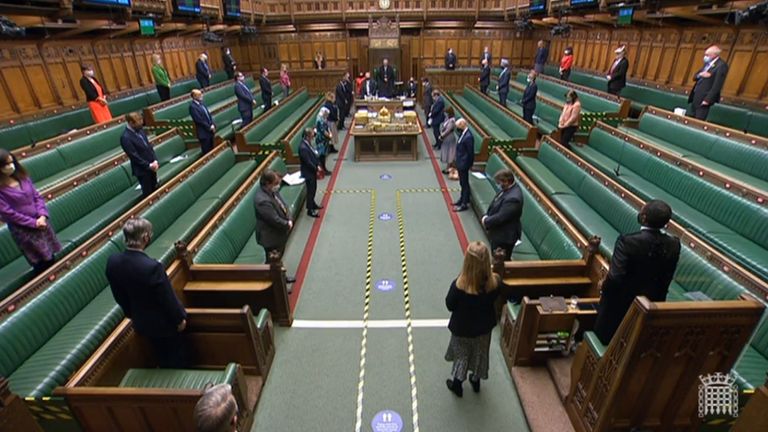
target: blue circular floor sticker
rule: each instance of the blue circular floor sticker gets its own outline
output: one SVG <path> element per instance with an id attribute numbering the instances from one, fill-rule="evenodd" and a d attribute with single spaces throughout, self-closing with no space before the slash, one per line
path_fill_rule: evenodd
<path id="1" fill-rule="evenodd" d="M 373 432 L 400 432 L 403 427 L 403 422 L 401 417 L 397 412 L 389 410 L 384 410 L 376 414 L 372 420 L 371 425 Z"/>
<path id="2" fill-rule="evenodd" d="M 384 221 L 389 221 L 393 219 L 393 215 L 392 214 L 387 212 L 382 212 L 378 217 L 379 220 Z"/>
<path id="3" fill-rule="evenodd" d="M 392 175 L 386 173 L 381 175 L 380 174 L 380 179 L 383 180 L 391 180 L 393 178 Z"/>
<path id="4" fill-rule="evenodd" d="M 378 290 L 386 292 L 393 290 L 396 286 L 394 282 L 392 280 L 386 279 L 383 279 L 376 281 L 375 286 Z"/>

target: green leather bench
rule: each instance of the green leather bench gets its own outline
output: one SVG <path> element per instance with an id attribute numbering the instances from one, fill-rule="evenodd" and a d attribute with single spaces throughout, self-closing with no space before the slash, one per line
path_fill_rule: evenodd
<path id="1" fill-rule="evenodd" d="M 233 121 L 241 119 L 241 117 L 236 104 L 235 104 L 213 115 L 213 120 L 216 127 L 216 135 L 225 140 L 233 140 L 236 132 L 232 125 Z M 278 86 L 273 89 L 273 102 L 278 101 L 282 101 L 282 86 Z M 255 105 L 252 110 L 253 118 L 256 119 L 264 113 L 264 109 L 263 105 Z M 244 124 L 239 127 L 245 126 Z"/>
<path id="2" fill-rule="evenodd" d="M 584 111 L 588 111 L 594 113 L 618 113 L 620 109 L 619 103 L 584 92 L 577 92 Z M 548 96 L 553 99 L 559 101 L 564 100 L 565 95 L 571 88 L 546 79 L 537 80 L 538 91 L 543 94 Z M 518 72 L 515 80 L 522 85 L 527 85 L 527 72 Z"/>
<path id="3" fill-rule="evenodd" d="M 8 150 L 12 150 L 33 144 L 68 132 L 74 129 L 80 129 L 92 125 L 93 121 L 88 107 L 83 107 L 77 109 L 32 120 L 17 123 L 7 127 L 0 129 L 0 146 Z M 139 111 L 145 107 L 160 102 L 156 89 L 152 88 L 147 90 L 109 101 L 110 110 L 114 118 L 132 111 Z M 186 79 L 172 83 L 171 96 L 175 97 L 183 94 L 187 94 L 194 88 L 198 87 L 197 81 L 193 79 Z M 225 80 L 227 74 L 223 71 L 214 73 L 211 82 L 215 84 Z"/>
<path id="4" fill-rule="evenodd" d="M 194 258 L 194 262 L 198 264 L 262 264 L 267 260 L 263 249 L 255 240 L 254 233 L 258 221 L 256 217 L 253 201 L 254 194 L 259 186 L 258 181 L 229 215 L 219 225 L 211 236 L 202 246 Z M 294 220 L 300 211 L 306 195 L 306 186 L 302 184 L 291 186 L 282 184 L 280 192 Z M 283 174 L 287 171 L 283 159 L 278 157 L 270 164 L 269 168 Z"/>
<path id="5" fill-rule="evenodd" d="M 725 175 L 768 191 L 768 152 L 760 148 L 702 130 L 684 125 L 667 118 L 649 113 L 644 113 L 641 117 L 637 128 L 620 127 L 621 131 L 669 150 L 684 158 L 700 164 Z"/>
<path id="6" fill-rule="evenodd" d="M 59 255 L 64 256 L 141 200 L 141 193 L 137 186 L 137 181 L 131 174 L 129 162 L 126 162 L 69 191 L 47 203 L 50 215 L 50 221 L 63 248 Z M 33 277 L 32 269 L 14 242 L 6 225 L 2 225 L 0 232 L 0 299 L 4 298 L 20 287 Z M 177 136 L 157 146 L 158 162 L 162 165 L 158 171 L 158 179 L 160 183 L 165 183 L 194 162 L 200 155 L 199 149 L 187 150 L 181 137 Z M 185 158 L 177 162 L 170 163 L 171 159 L 178 156 Z"/>
<path id="7" fill-rule="evenodd" d="M 123 388 L 150 388 L 173 389 L 206 390 L 209 386 L 221 384 L 234 384 L 236 378 L 238 365 L 234 363 L 230 363 L 222 370 L 178 369 L 129 369 L 117 386 Z"/>
<path id="8" fill-rule="evenodd" d="M 601 237 L 600 252 L 610 258 L 615 243 L 620 233 L 627 233 L 639 230 L 635 208 L 620 199 L 601 183 L 556 150 L 548 142 L 543 142 L 537 157 L 518 156 L 516 162 L 587 237 L 594 235 Z M 668 301 L 684 300 L 687 293 L 701 292 L 713 300 L 725 300 L 736 299 L 748 290 L 683 244 L 677 269 L 668 294 Z M 760 386 L 764 380 L 764 374 L 768 367 L 768 337 L 763 334 L 768 331 L 768 322 L 765 318 L 747 350 L 754 349 L 747 354 L 751 363 L 739 362 L 734 369 L 744 378 L 739 382 L 743 387 Z M 756 363 L 763 369 L 758 373 L 755 368 Z M 762 363 L 757 362 L 761 357 Z"/>
<path id="9" fill-rule="evenodd" d="M 768 219 L 768 208 L 728 191 L 674 165 L 666 162 L 602 129 L 594 128 L 587 146 L 574 148 L 575 152 L 602 171 L 645 199 L 662 199 L 672 206 L 674 219 L 695 232 L 741 264 L 768 280 L 768 230 L 766 226 Z M 614 169 L 621 160 L 620 176 L 615 176 Z"/>
<path id="10" fill-rule="evenodd" d="M 118 232 L 105 244 L 0 323 L 0 376 L 8 377 L 12 391 L 21 396 L 41 397 L 50 395 L 53 388 L 64 383 L 98 347 L 124 316 L 113 299 L 104 271 L 108 257 L 124 249 L 122 234 Z M 194 234 L 257 166 L 255 161 L 236 162 L 232 150 L 227 148 L 142 214 L 153 223 L 153 240 L 146 253 L 168 265 L 175 253 L 173 243 L 177 240 L 189 240 Z"/>
<path id="11" fill-rule="evenodd" d="M 267 112 L 267 116 L 258 124 L 253 126 L 244 133 L 245 141 L 250 144 L 274 144 L 279 142 L 295 125 L 318 101 L 320 97 L 310 97 L 309 93 L 305 89 L 280 105 L 272 108 L 271 112 Z"/>
<path id="12" fill-rule="evenodd" d="M 286 138 L 288 141 L 292 153 L 294 157 L 298 158 L 299 152 L 299 148 L 302 140 L 302 136 L 304 129 L 309 128 L 314 128 L 316 121 L 316 113 L 314 113 L 308 117 L 298 130 L 298 133 L 295 134 Z"/>
<path id="13" fill-rule="evenodd" d="M 528 129 L 520 123 L 512 119 L 506 114 L 498 109 L 481 95 L 468 89 L 466 87 L 462 95 L 453 94 L 454 100 L 464 108 L 465 112 L 470 113 L 479 125 L 492 135 L 501 141 L 509 141 L 526 139 L 528 134 Z"/>
<path id="14" fill-rule="evenodd" d="M 215 111 L 218 107 L 235 100 L 234 85 L 224 85 L 220 87 L 203 91 L 203 102 L 211 112 Z M 185 119 L 189 117 L 189 104 L 191 99 L 183 100 L 153 112 L 155 120 L 172 120 Z M 252 77 L 247 77 L 245 83 L 253 93 L 256 87 L 256 84 Z"/>
<path id="15" fill-rule="evenodd" d="M 521 243 L 514 248 L 513 259 L 519 261 L 579 259 L 582 255 L 580 250 L 553 220 L 549 217 L 545 211 L 522 184 L 518 182 L 523 193 L 523 213 L 521 218 L 523 229 Z M 494 153 L 487 161 L 485 169 L 486 179 L 480 179 L 474 176 L 470 176 L 471 194 L 472 205 L 478 215 L 484 215 L 498 191 L 493 177 L 499 170 L 507 168 L 502 159 Z"/>
<path id="16" fill-rule="evenodd" d="M 479 132 L 471 123 L 467 122 L 471 133 L 473 134 L 475 146 L 475 154 L 480 154 L 482 150 L 482 136 Z M 444 96 L 444 102 L 446 108 L 452 105 L 450 99 Z M 459 111 L 455 106 L 455 119 L 457 120 L 463 117 Z M 431 127 L 425 125 L 425 128 L 430 128 L 429 136 L 432 136 L 431 131 Z"/>

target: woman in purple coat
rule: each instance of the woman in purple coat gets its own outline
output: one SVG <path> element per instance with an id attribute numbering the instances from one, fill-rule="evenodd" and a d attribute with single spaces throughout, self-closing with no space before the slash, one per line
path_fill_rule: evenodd
<path id="1" fill-rule="evenodd" d="M 11 235 L 26 258 L 37 274 L 41 273 L 54 263 L 54 254 L 62 249 L 48 220 L 49 216 L 43 199 L 29 178 L 26 171 L 11 153 L 4 149 L 0 149 L 0 219 L 6 223 Z"/>

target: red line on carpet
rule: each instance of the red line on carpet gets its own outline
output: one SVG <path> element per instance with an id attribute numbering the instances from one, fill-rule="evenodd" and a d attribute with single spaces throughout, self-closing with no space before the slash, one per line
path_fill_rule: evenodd
<path id="1" fill-rule="evenodd" d="M 426 149 L 430 156 L 432 165 L 440 187 L 443 191 L 444 199 L 453 225 L 463 254 L 468 245 L 468 240 L 462 224 L 458 214 L 453 211 L 452 199 L 444 177 L 442 173 L 424 126 L 421 122 L 419 117 L 416 117 L 422 129 L 422 136 Z"/>
<path id="2" fill-rule="evenodd" d="M 323 207 L 319 216 L 314 222 L 295 275 L 296 280 L 293 285 L 293 289 L 289 299 L 289 303 L 291 311 L 295 309 L 311 259 L 311 258 L 324 217 L 329 208 L 329 204 L 332 194 L 330 193 L 325 193 L 321 203 Z M 343 162 L 346 157 L 347 148 L 351 135 L 348 130 L 341 149 L 338 154 L 339 156 L 325 191 L 332 191 L 340 173 Z"/>

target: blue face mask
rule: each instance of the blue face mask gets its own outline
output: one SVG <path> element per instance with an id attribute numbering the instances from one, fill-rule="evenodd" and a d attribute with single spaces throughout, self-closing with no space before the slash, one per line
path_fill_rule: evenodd
<path id="1" fill-rule="evenodd" d="M 710 56 L 706 55 L 703 58 L 704 63 L 708 63 L 713 59 Z"/>

